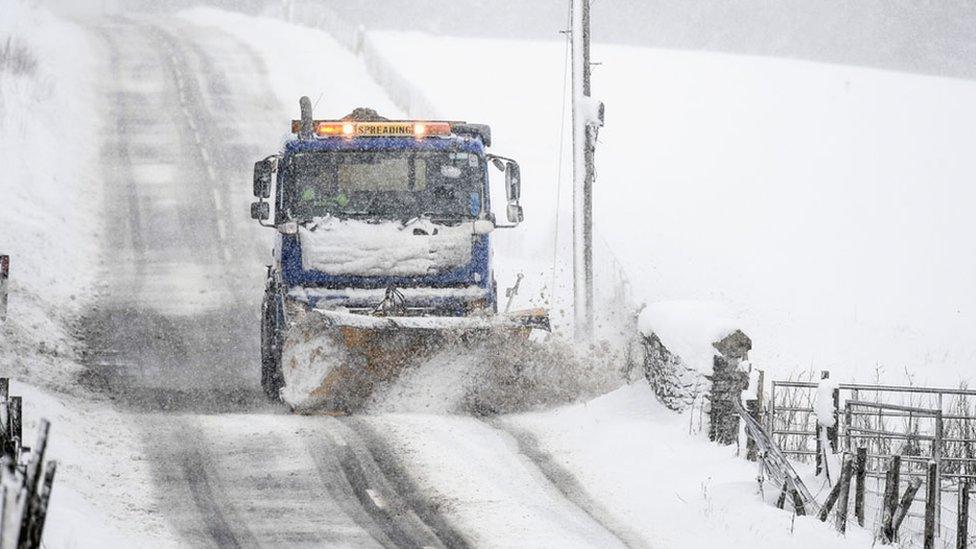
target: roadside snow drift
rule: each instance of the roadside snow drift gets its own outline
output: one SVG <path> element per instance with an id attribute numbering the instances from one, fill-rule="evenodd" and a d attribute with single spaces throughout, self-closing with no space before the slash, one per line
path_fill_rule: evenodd
<path id="1" fill-rule="evenodd" d="M 0 251 L 11 256 L 10 300 L 7 320 L 0 325 L 0 375 L 12 378 L 10 394 L 23 396 L 24 444 L 33 447 L 40 418 L 51 421 L 49 458 L 59 463 L 43 537 L 45 548 L 126 547 L 172 544 L 168 529 L 146 487 L 152 474 L 138 451 L 140 441 L 131 426 L 104 401 L 77 386 L 83 371 L 75 329 L 79 317 L 93 301 L 99 267 L 103 188 L 100 170 L 101 114 L 95 85 L 100 71 L 98 43 L 77 25 L 60 19 L 35 2 L 0 0 L 0 44 L 11 44 L 19 59 L 15 64 L 0 64 Z"/>
<path id="2" fill-rule="evenodd" d="M 797 517 L 774 506 L 778 488 L 766 483 L 765 499 L 757 492 L 756 465 L 736 456 L 734 447 L 720 447 L 706 441 L 703 434 L 689 436 L 689 414 L 676 415 L 657 403 L 645 384 L 635 384 L 582 404 L 547 412 L 512 416 L 501 421 L 516 436 L 531 437 L 555 468 L 568 472 L 591 501 L 595 512 L 615 519 L 623 530 L 631 532 L 651 547 L 672 547 L 686 549 L 785 547 L 817 549 L 871 546 L 872 533 L 851 525 L 845 538 L 813 517 Z"/>

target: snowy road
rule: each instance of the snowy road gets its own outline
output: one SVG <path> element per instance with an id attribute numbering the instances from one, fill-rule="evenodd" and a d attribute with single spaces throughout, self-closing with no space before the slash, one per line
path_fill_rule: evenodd
<path id="1" fill-rule="evenodd" d="M 106 147 L 106 163 L 112 167 L 110 214 L 115 226 L 108 254 L 109 286 L 88 338 L 95 351 L 97 379 L 133 411 L 146 437 L 162 497 L 176 527 L 189 544 L 231 547 L 277 544 L 355 546 L 464 546 L 463 541 L 426 508 L 399 495 L 396 468 L 380 468 L 361 435 L 334 418 L 293 418 L 281 415 L 201 415 L 212 413 L 284 414 L 284 410 L 266 404 L 259 391 L 256 362 L 262 255 L 268 251 L 246 226 L 238 187 L 246 188 L 248 163 L 259 157 L 255 131 L 268 109 L 259 92 L 266 80 L 244 46 L 224 36 L 187 35 L 183 30 L 120 21 L 103 29 L 112 55 L 115 138 Z M 222 70 L 253 76 L 252 94 L 234 93 Z M 204 52 L 219 58 L 221 69 Z"/>
<path id="2" fill-rule="evenodd" d="M 139 428 L 154 472 L 154 494 L 180 545 L 230 547 L 275 546 L 405 547 L 540 546 L 550 542 L 580 546 L 618 544 L 618 537 L 550 484 L 506 434 L 474 421 L 457 423 L 477 437 L 498 439 L 491 449 L 478 447 L 476 459 L 466 458 L 463 445 L 432 438 L 445 458 L 462 464 L 458 474 L 481 476 L 486 488 L 471 501 L 453 502 L 453 518 L 490 505 L 495 525 L 528 524 L 504 539 L 475 521 L 459 529 L 441 509 L 446 494 L 457 493 L 461 478 L 442 477 L 436 484 L 411 461 L 407 443 L 391 435 L 400 425 L 394 416 L 347 418 L 293 416 L 264 400 L 258 384 L 258 315 L 269 236 L 246 218 L 251 163 L 276 148 L 286 116 L 269 90 L 270 75 L 247 45 L 227 35 L 173 22 L 115 19 L 97 28 L 109 57 L 102 93 L 106 99 L 104 157 L 109 239 L 103 253 L 104 285 L 99 306 L 88 317 L 91 372 L 87 382 L 111 396 Z M 504 504 L 477 464 L 506 463 L 511 502 Z M 425 444 L 414 435 L 408 442 Z"/>

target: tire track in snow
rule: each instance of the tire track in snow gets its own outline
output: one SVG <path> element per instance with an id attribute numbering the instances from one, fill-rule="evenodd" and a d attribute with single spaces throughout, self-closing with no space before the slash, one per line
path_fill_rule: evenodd
<path id="1" fill-rule="evenodd" d="M 228 507 L 219 503 L 210 481 L 211 477 L 207 470 L 207 465 L 197 445 L 192 445 L 180 458 L 180 466 L 185 476 L 190 493 L 200 514 L 204 519 L 205 529 L 213 541 L 221 548 L 237 548 L 256 545 L 255 541 L 247 536 L 240 536 L 246 538 L 243 545 L 237 534 L 247 530 L 235 529 L 222 510 Z"/>
<path id="2" fill-rule="evenodd" d="M 648 549 L 652 547 L 639 535 L 627 526 L 621 523 L 598 502 L 594 500 L 576 479 L 574 475 L 556 462 L 549 453 L 542 449 L 537 438 L 528 431 L 515 427 L 501 419 L 481 419 L 487 424 L 510 435 L 518 445 L 519 452 L 529 459 L 563 496 L 618 538 L 622 543 L 632 548 Z"/>
<path id="3" fill-rule="evenodd" d="M 318 432 L 319 436 L 307 440 L 308 448 L 320 471 L 330 493 L 337 500 L 346 502 L 345 511 L 378 541 L 387 547 L 433 547 L 468 548 L 467 542 L 436 510 L 409 481 L 404 470 L 387 457 L 377 458 L 377 453 L 386 457 L 390 453 L 383 449 L 383 443 L 371 433 L 365 434 L 365 427 L 353 418 L 340 419 L 323 417 L 325 430 Z M 359 501 L 359 508 L 351 508 L 350 501 Z M 335 482 L 338 477 L 346 482 Z"/>
<path id="4" fill-rule="evenodd" d="M 423 495 L 420 489 L 406 473 L 406 469 L 380 435 L 359 417 L 347 417 L 343 422 L 361 437 L 372 459 L 393 486 L 395 490 L 418 516 L 448 548 L 466 548 L 470 546 L 466 539 L 439 512 L 436 505 Z"/>

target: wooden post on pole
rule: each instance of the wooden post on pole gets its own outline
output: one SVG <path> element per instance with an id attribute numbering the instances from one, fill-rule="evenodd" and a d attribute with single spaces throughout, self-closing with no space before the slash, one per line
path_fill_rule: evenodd
<path id="1" fill-rule="evenodd" d="M 968 545 L 969 506 L 970 492 L 970 481 L 960 481 L 959 485 L 958 502 L 957 527 L 957 532 L 956 549 L 966 549 Z"/>
<path id="2" fill-rule="evenodd" d="M 925 522 L 924 531 L 924 549 L 935 549 L 936 509 L 940 504 L 938 496 L 939 492 L 937 485 L 939 481 L 937 464 L 933 461 L 928 464 L 926 494 Z"/>
<path id="3" fill-rule="evenodd" d="M 855 465 L 856 480 L 855 485 L 855 514 L 858 525 L 863 527 L 865 519 L 864 505 L 867 456 L 867 450 L 864 446 L 857 449 L 857 455 Z"/>

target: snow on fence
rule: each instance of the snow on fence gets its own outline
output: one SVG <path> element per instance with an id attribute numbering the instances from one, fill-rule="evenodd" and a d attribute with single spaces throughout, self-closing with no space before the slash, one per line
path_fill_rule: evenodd
<path id="1" fill-rule="evenodd" d="M 22 397 L 9 396 L 9 379 L 0 377 L 0 549 L 33 549 L 41 547 L 41 539 L 57 465 L 54 461 L 44 462 L 50 424 L 45 418 L 40 421 L 37 443 L 32 449 L 22 446 Z"/>
<path id="2" fill-rule="evenodd" d="M 836 384 L 829 381 L 829 373 L 823 372 L 821 382 L 798 380 L 773 381 L 763 419 L 764 427 L 784 454 L 802 462 L 815 461 L 817 474 L 825 474 L 839 492 L 849 462 L 856 475 L 855 514 L 862 525 L 865 513 L 873 514 L 876 531 L 882 542 L 893 542 L 899 538 L 899 528 L 903 528 L 905 537 L 920 539 L 925 547 L 934 547 L 935 539 L 956 539 L 956 548 L 967 547 L 972 540 L 969 535 L 972 518 L 968 511 L 968 500 L 976 475 L 976 391 L 963 387 L 955 389 L 859 384 Z M 838 457 L 845 463 L 840 476 L 828 465 Z"/>

